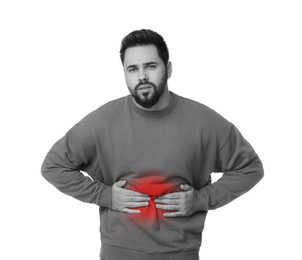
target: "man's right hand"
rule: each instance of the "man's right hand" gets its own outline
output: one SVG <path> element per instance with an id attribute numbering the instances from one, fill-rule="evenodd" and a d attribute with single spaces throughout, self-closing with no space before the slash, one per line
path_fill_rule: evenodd
<path id="1" fill-rule="evenodd" d="M 146 194 L 142 194 L 131 190 L 129 190 L 122 188 L 126 183 L 126 181 L 125 180 L 121 180 L 113 184 L 112 189 L 112 210 L 123 212 L 125 213 L 136 214 L 140 213 L 140 210 L 136 209 L 131 209 L 134 208 L 138 208 L 145 207 L 149 205 L 150 198 Z"/>

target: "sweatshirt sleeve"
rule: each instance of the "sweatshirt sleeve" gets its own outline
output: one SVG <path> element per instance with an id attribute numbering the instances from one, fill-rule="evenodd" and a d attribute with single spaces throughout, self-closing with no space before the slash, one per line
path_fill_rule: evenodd
<path id="1" fill-rule="evenodd" d="M 244 138 L 235 126 L 231 124 L 229 135 L 226 141 L 218 151 L 216 159 L 216 168 L 215 172 L 222 172 L 223 174 L 221 178 L 216 182 L 206 186 L 200 190 L 195 192 L 195 198 L 194 203 L 196 211 L 216 209 L 230 202 L 251 189 L 253 187 L 263 178 L 264 172 L 262 164 L 258 156 L 252 147 Z"/>
<path id="2" fill-rule="evenodd" d="M 71 129 L 65 136 L 55 143 L 47 154 L 42 166 L 41 171 L 44 178 L 62 192 L 84 202 L 96 204 L 100 206 L 110 208 L 111 206 L 111 186 L 106 185 L 98 180 L 94 180 L 93 178 L 96 172 L 100 171 L 97 160 L 95 143 L 92 129 L 82 122 L 80 122 Z M 87 172 L 90 176 L 90 177 L 84 175 L 81 171 Z"/>

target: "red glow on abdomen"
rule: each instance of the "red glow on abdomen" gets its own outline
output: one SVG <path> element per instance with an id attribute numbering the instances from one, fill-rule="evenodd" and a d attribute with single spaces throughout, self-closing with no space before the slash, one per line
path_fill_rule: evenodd
<path id="1" fill-rule="evenodd" d="M 127 182 L 126 188 L 140 193 L 147 194 L 150 198 L 149 206 L 146 207 L 136 208 L 140 210 L 140 213 L 131 215 L 131 218 L 147 223 L 153 223 L 159 220 L 164 217 L 163 214 L 166 211 L 156 208 L 154 200 L 158 197 L 164 194 L 171 193 L 179 191 L 179 186 L 177 183 L 169 181 L 163 176 L 151 175 L 152 176 L 147 176 L 137 179 L 133 179 L 129 182 Z"/>

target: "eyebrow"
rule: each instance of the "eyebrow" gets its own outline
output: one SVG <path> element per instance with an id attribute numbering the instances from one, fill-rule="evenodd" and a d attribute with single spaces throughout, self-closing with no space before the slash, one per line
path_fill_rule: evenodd
<path id="1" fill-rule="evenodd" d="M 147 62 L 142 64 L 144 65 L 143 66 L 155 65 L 159 65 L 158 64 L 157 62 Z M 126 70 L 127 68 L 127 70 L 132 68 L 136 68 L 139 66 L 135 65 L 130 65 L 128 66 L 127 66 Z"/>

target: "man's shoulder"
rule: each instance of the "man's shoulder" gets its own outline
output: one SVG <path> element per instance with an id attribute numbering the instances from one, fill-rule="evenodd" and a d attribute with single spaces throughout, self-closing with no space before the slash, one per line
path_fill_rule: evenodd
<path id="1" fill-rule="evenodd" d="M 178 100 L 180 109 L 182 110 L 189 119 L 197 123 L 201 123 L 204 125 L 206 125 L 211 128 L 215 128 L 224 127 L 228 128 L 232 124 L 219 113 L 212 108 L 198 101 L 185 97 L 184 97 L 177 95 Z"/>
<path id="2" fill-rule="evenodd" d="M 128 96 L 124 96 L 107 102 L 103 104 L 99 107 L 91 112 L 82 119 L 81 122 L 85 124 L 91 125 L 95 125 L 99 123 L 100 121 L 105 122 L 106 120 L 110 120 L 113 118 L 118 117 L 119 114 L 124 110 L 127 103 Z"/>
<path id="3" fill-rule="evenodd" d="M 116 111 L 122 111 L 119 109 L 121 109 L 125 106 L 127 102 L 128 96 L 124 96 L 107 102 L 103 104 L 99 107 L 90 113 L 88 116 L 93 116 L 91 117 L 98 116 L 104 116 L 109 113 L 109 114 Z"/>
<path id="4" fill-rule="evenodd" d="M 184 105 L 185 108 L 195 111 L 195 110 L 199 112 L 204 112 L 206 113 L 212 111 L 212 109 L 208 107 L 208 106 L 204 104 L 199 102 L 199 101 L 194 100 L 187 97 L 182 97 L 184 96 L 177 95 L 178 100 L 181 105 Z"/>
<path id="5" fill-rule="evenodd" d="M 200 116 L 216 117 L 222 119 L 223 117 L 217 112 L 213 109 L 206 105 L 198 101 L 185 97 L 177 95 L 180 105 L 184 110 L 189 111 L 194 114 L 196 114 Z"/>
<path id="6" fill-rule="evenodd" d="M 102 105 L 97 109 L 93 112 L 103 112 L 112 110 L 117 109 L 123 106 L 127 103 L 128 96 L 125 96 L 109 101 Z"/>

